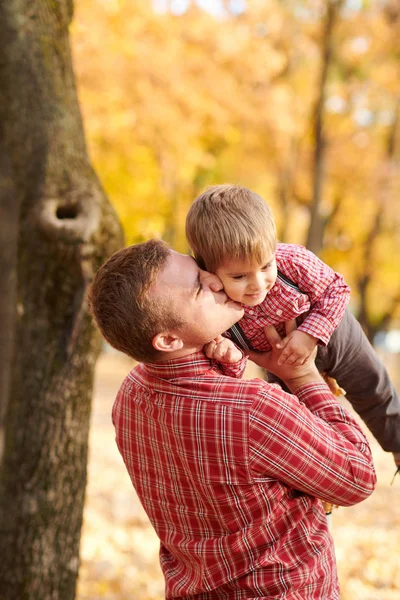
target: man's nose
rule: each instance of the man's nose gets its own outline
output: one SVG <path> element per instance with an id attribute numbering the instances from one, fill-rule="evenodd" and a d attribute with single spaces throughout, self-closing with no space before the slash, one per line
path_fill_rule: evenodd
<path id="1" fill-rule="evenodd" d="M 222 290 L 223 290 L 223 285 L 220 279 L 216 275 L 206 271 L 202 271 L 201 274 L 201 282 L 204 286 L 208 286 L 211 291 L 214 292 L 218 292 Z"/>

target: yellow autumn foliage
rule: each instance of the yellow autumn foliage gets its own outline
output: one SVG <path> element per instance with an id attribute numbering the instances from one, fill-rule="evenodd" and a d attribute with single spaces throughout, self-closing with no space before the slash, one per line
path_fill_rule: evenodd
<path id="1" fill-rule="evenodd" d="M 208 185 L 227 181 L 245 185 L 259 192 L 272 206 L 283 241 L 305 243 L 310 222 L 314 151 L 313 122 L 322 59 L 324 0 L 247 1 L 241 14 L 228 13 L 218 19 L 191 2 L 181 14 L 153 10 L 153 3 L 116 0 L 78 0 L 71 30 L 75 67 L 90 154 L 97 171 L 121 219 L 130 244 L 160 235 L 180 251 L 188 251 L 184 233 L 184 220 L 191 200 Z M 400 91 L 399 16 L 394 3 L 372 1 L 361 3 L 343 3 L 334 31 L 323 114 L 325 142 L 323 195 L 321 211 L 327 221 L 321 256 L 345 275 L 353 290 L 353 307 L 361 302 L 361 282 L 367 268 L 370 276 L 365 299 L 371 324 L 377 324 L 388 309 L 399 319 L 400 285 L 396 276 L 400 265 L 400 227 L 399 194 L 400 184 L 399 131 Z M 379 233 L 371 236 L 379 213 Z"/>

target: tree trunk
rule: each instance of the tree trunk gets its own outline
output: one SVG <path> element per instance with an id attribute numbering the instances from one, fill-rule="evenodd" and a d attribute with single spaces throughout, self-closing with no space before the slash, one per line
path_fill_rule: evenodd
<path id="1" fill-rule="evenodd" d="M 387 329 L 397 308 L 400 297 L 400 285 L 388 307 L 379 320 L 371 321 L 368 305 L 368 291 L 374 280 L 373 276 L 378 268 L 374 262 L 374 258 L 377 242 L 384 233 L 385 213 L 390 205 L 396 205 L 397 197 L 393 197 L 392 182 L 399 167 L 399 162 L 397 158 L 397 150 L 396 141 L 399 137 L 400 125 L 400 96 L 396 102 L 393 112 L 394 116 L 393 123 L 387 136 L 381 168 L 381 173 L 377 187 L 377 210 L 365 240 L 363 248 L 363 269 L 356 283 L 360 300 L 360 304 L 357 318 L 371 342 L 378 331 Z"/>
<path id="2" fill-rule="evenodd" d="M 72 0 L 8 0 L 0 3 L 0 96 L 1 148 L 6 153 L 0 161 L 0 196 L 9 213 L 1 241 L 8 237 L 9 269 L 1 272 L 1 290 L 9 289 L 8 297 L 1 300 L 2 334 L 1 343 L 6 340 L 4 352 L 12 366 L 9 372 L 9 385 L 1 387 L 1 404 L 5 409 L 5 443 L 0 475 L 0 598 L 10 600 L 69 600 L 74 598 L 79 564 L 79 546 L 85 488 L 91 393 L 94 365 L 101 343 L 85 308 L 85 291 L 94 271 L 122 242 L 119 225 L 88 160 L 74 81 L 68 35 L 73 8 Z"/>
<path id="3" fill-rule="evenodd" d="M 290 142 L 290 147 L 282 165 L 278 167 L 277 179 L 279 204 L 281 213 L 281 221 L 277 232 L 279 241 L 288 243 L 288 232 L 290 229 L 290 218 L 293 211 L 293 202 L 296 198 L 294 191 L 295 174 L 297 168 L 300 140 L 294 137 Z"/>
<path id="4" fill-rule="evenodd" d="M 323 197 L 324 170 L 325 164 L 326 144 L 323 119 L 326 94 L 326 88 L 328 72 L 332 58 L 333 36 L 335 22 L 343 0 L 328 0 L 327 5 L 327 9 L 322 40 L 322 51 L 321 68 L 318 89 L 318 95 L 314 111 L 313 122 L 314 144 L 313 175 L 313 186 L 312 199 L 310 207 L 310 224 L 306 244 L 307 248 L 316 254 L 320 252 L 323 245 L 324 231 L 328 221 L 322 213 L 321 208 Z"/>
<path id="5" fill-rule="evenodd" d="M 12 179 L 10 161 L 5 148 L 1 143 L 0 150 L 0 273 L 0 387 L 0 465 L 4 446 L 4 422 L 9 392 L 11 369 L 13 356 L 15 325 L 16 287 L 18 224 L 19 208 Z M 0 124 L 0 141 L 4 139 L 2 132 L 2 124 Z"/>

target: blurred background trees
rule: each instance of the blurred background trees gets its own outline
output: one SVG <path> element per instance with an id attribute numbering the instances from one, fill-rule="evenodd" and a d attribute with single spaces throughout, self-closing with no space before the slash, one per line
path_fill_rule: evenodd
<path id="1" fill-rule="evenodd" d="M 400 244 L 399 184 L 400 10 L 397 0 L 241 0 L 221 1 L 157 0 L 146 2 L 125 2 L 121 0 L 79 0 L 72 35 L 79 88 L 92 159 L 124 225 L 128 244 L 159 234 L 178 250 L 187 251 L 183 222 L 190 203 L 207 185 L 224 182 L 240 183 L 259 192 L 273 207 L 281 240 L 306 244 L 336 269 L 342 271 L 353 289 L 352 307 L 370 337 L 399 318 L 400 283 L 398 276 Z"/>

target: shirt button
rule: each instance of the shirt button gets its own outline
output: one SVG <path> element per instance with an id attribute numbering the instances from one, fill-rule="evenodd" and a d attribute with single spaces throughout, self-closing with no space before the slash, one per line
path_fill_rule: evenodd
<path id="1" fill-rule="evenodd" d="M 249 315 L 253 315 L 254 313 L 254 311 L 253 310 L 249 310 L 248 313 Z"/>
<path id="2" fill-rule="evenodd" d="M 283 311 L 281 309 L 277 309 L 279 310 L 276 310 L 276 315 L 281 316 Z"/>

